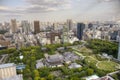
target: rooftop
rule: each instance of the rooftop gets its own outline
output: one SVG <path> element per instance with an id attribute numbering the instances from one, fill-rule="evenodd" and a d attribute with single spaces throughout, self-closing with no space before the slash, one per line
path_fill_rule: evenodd
<path id="1" fill-rule="evenodd" d="M 85 80 L 95 80 L 99 78 L 97 75 L 93 75 L 85 78 L 87 79 Z"/>
<path id="2" fill-rule="evenodd" d="M 5 68 L 15 66 L 15 64 L 13 63 L 8 63 L 6 64 L 2 64 L 0 65 L 0 69 L 3 68 Z"/>
<path id="3" fill-rule="evenodd" d="M 109 76 L 106 76 L 101 78 L 95 79 L 93 80 L 115 80 L 113 78 Z"/>
<path id="4" fill-rule="evenodd" d="M 44 65 L 42 61 L 43 60 L 38 60 L 36 66 L 37 69 L 43 67 L 44 67 Z"/>
<path id="5" fill-rule="evenodd" d="M 73 63 L 69 66 L 70 70 L 72 68 L 78 68 L 82 67 L 82 66 L 76 63 Z"/>
<path id="6" fill-rule="evenodd" d="M 55 62 L 62 61 L 63 60 L 63 56 L 59 54 L 54 54 L 56 55 L 52 55 L 48 57 L 47 61 L 50 62 Z"/>

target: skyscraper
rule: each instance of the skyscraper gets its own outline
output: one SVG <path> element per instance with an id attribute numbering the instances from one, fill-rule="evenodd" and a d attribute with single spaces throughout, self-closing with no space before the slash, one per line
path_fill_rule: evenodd
<path id="1" fill-rule="evenodd" d="M 72 30 L 73 25 L 73 21 L 70 19 L 67 20 L 67 25 L 69 30 Z"/>
<path id="2" fill-rule="evenodd" d="M 11 32 L 13 33 L 17 32 L 17 24 L 16 19 L 12 19 L 11 22 Z"/>
<path id="3" fill-rule="evenodd" d="M 28 34 L 30 31 L 30 23 L 29 25 L 28 21 L 22 21 L 22 24 L 23 32 Z"/>
<path id="4" fill-rule="evenodd" d="M 83 31 L 85 27 L 85 24 L 83 23 L 77 23 L 77 38 L 80 40 L 82 40 L 83 36 Z"/>
<path id="5" fill-rule="evenodd" d="M 39 21 L 34 21 L 34 33 L 36 34 L 40 32 L 40 26 Z"/>
<path id="6" fill-rule="evenodd" d="M 120 60 L 120 41 L 119 39 L 119 43 L 118 52 L 118 60 Z"/>
<path id="7" fill-rule="evenodd" d="M 120 31 L 118 31 L 118 36 L 119 36 L 118 40 L 119 42 L 118 53 L 118 57 L 117 57 L 120 62 Z"/>

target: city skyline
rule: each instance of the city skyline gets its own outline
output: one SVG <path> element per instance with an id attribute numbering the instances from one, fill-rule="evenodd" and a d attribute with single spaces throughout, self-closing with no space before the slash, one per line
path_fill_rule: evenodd
<path id="1" fill-rule="evenodd" d="M 120 15 L 120 11 L 119 6 L 120 8 L 120 0 L 0 0 L 0 80 L 120 80 Z"/>
<path id="2" fill-rule="evenodd" d="M 33 20 L 50 21 L 65 21 L 67 19 L 72 19 L 76 21 L 100 21 L 110 20 L 108 21 L 115 20 L 119 20 L 120 14 L 119 16 L 120 10 L 119 11 L 120 4 L 120 0 L 61 0 L 61 2 L 58 0 L 11 0 L 13 1 L 7 0 L 1 0 L 0 3 L 0 17 L 1 17 L 0 21 L 4 21 L 9 20 L 13 18 L 15 18 L 19 20 Z"/>

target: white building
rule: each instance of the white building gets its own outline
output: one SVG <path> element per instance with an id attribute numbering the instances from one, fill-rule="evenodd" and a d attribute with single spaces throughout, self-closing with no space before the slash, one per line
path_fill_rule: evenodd
<path id="1" fill-rule="evenodd" d="M 83 67 L 81 65 L 76 63 L 72 63 L 69 67 L 70 69 L 74 68 L 72 69 L 77 68 Z"/>
<path id="2" fill-rule="evenodd" d="M 8 78 L 16 75 L 16 68 L 15 64 L 11 63 L 9 64 L 4 64 L 0 65 L 0 79 Z"/>
<path id="3" fill-rule="evenodd" d="M 7 63 L 9 64 L 4 64 L 0 65 L 0 80 L 23 80 L 22 77 L 22 75 L 17 75 L 16 72 L 16 65 L 13 63 Z"/>

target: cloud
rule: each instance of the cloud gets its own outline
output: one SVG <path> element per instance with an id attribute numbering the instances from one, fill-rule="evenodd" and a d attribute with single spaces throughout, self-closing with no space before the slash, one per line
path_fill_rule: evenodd
<path id="1" fill-rule="evenodd" d="M 106 19 L 110 20 L 112 18 L 110 17 L 120 18 L 120 13 L 119 15 L 120 11 L 120 0 L 77 0 L 80 2 L 76 3 L 79 5 L 81 2 L 80 10 L 81 8 L 81 12 L 79 9 L 79 13 L 76 14 L 75 18 L 79 19 L 77 18 L 83 18 L 87 20 L 87 19 L 91 20 L 89 19 L 93 20 L 91 19 L 95 20 L 99 19 L 104 20 L 108 20 Z M 87 5 L 84 5 L 85 4 Z"/>
<path id="2" fill-rule="evenodd" d="M 101 9 L 102 7 L 104 11 L 104 7 L 105 8 L 109 7 L 109 9 L 111 8 L 111 11 L 115 10 L 113 11 L 117 12 L 120 11 L 119 7 L 120 9 L 120 0 L 90 0 L 88 4 L 87 4 L 85 8 L 84 6 L 84 11 L 87 12 L 92 11 L 94 9 L 99 10 L 97 9 L 101 7 Z M 110 10 L 107 10 L 109 13 Z M 106 12 L 106 11 L 105 10 L 105 12 Z"/>
<path id="3" fill-rule="evenodd" d="M 4 6 L 0 6 L 0 13 L 8 13 L 13 11 L 8 8 L 9 7 Z"/>
<path id="4" fill-rule="evenodd" d="M 23 9 L 21 8 L 12 8 L 5 6 L 0 6 L 0 16 L 7 17 L 19 17 L 23 15 L 24 13 L 23 14 Z"/>
<path id="5" fill-rule="evenodd" d="M 0 10 L 8 10 L 8 7 L 2 6 L 0 6 Z"/>
<path id="6" fill-rule="evenodd" d="M 67 9 L 71 8 L 72 4 L 71 5 L 71 0 L 25 0 L 28 4 L 29 2 L 29 7 L 27 9 L 28 12 L 43 12 L 54 11 Z"/>
<path id="7" fill-rule="evenodd" d="M 27 16 L 26 14 L 31 15 L 36 15 L 37 12 L 38 14 L 41 13 L 48 13 L 49 15 L 49 12 L 53 12 L 55 13 L 50 13 L 50 15 L 52 14 L 56 14 L 56 16 L 61 16 L 63 14 L 68 14 L 64 17 L 69 16 L 71 16 L 73 12 L 74 17 L 75 16 L 86 16 L 91 15 L 89 16 L 93 15 L 93 18 L 97 16 L 103 15 L 107 15 L 105 14 L 112 16 L 110 15 L 114 16 L 115 15 L 119 17 L 120 16 L 119 12 L 120 14 L 120 0 L 21 0 L 22 2 L 18 5 L 17 5 L 19 3 L 17 0 L 7 0 L 8 1 L 4 0 L 0 0 L 0 14 L 4 16 L 22 16 L 24 14 Z M 31 13 L 35 13 L 35 14 L 31 14 Z M 71 14 L 68 13 L 72 12 L 71 13 Z M 15 3 L 18 2 L 16 4 Z"/>
<path id="8" fill-rule="evenodd" d="M 5 10 L 5 9 L 2 10 L 0 10 L 0 14 L 6 14 L 4 15 L 9 14 L 14 14 L 12 15 L 17 14 L 21 14 L 21 15 L 25 13 L 19 10 L 9 9 Z"/>
<path id="9" fill-rule="evenodd" d="M 48 12 L 62 10 L 70 9 L 72 5 L 71 2 L 71 0 L 59 0 L 61 1 L 57 0 L 25 0 L 23 1 L 27 4 L 26 5 L 17 7 L 16 6 L 14 7 L 0 6 L 0 13 L 8 13 L 12 14 L 13 13 L 15 14 L 20 13 L 18 14 L 23 13 L 37 13 Z"/>
<path id="10" fill-rule="evenodd" d="M 8 12 L 10 13 L 0 13 L 0 16 L 5 17 L 21 17 L 25 14 L 19 13 L 14 13 Z"/>
<path id="11" fill-rule="evenodd" d="M 9 16 L 14 17 L 20 17 L 24 15 L 25 14 L 21 14 L 15 13 L 13 14 L 5 14 L 2 16 L 7 17 L 11 17 Z"/>

